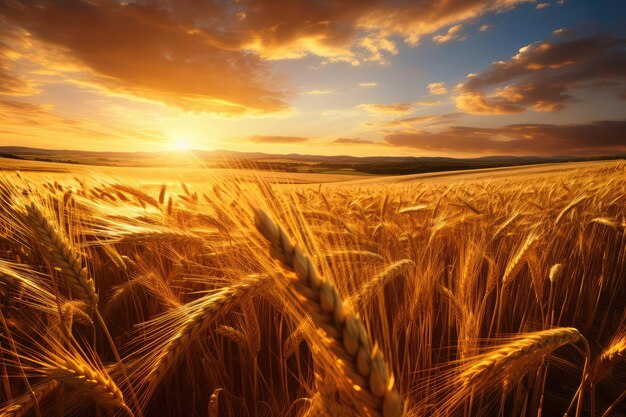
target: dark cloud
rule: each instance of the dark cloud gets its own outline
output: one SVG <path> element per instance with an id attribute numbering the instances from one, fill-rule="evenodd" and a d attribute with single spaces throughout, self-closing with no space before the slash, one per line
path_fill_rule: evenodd
<path id="1" fill-rule="evenodd" d="M 464 83 L 457 88 L 459 95 L 455 98 L 458 108 L 469 113 L 501 114 L 522 112 L 530 108 L 536 111 L 556 112 L 575 100 L 571 91 L 578 88 L 607 89 L 626 82 L 626 39 L 605 35 L 597 35 L 566 40 L 562 40 L 562 36 L 557 36 L 554 40 L 538 42 L 520 49 L 519 53 L 508 60 L 496 62 L 483 72 L 469 75 Z"/>
<path id="2" fill-rule="evenodd" d="M 626 120 L 620 121 L 598 121 L 587 124 L 554 125 L 550 124 L 519 124 L 509 125 L 498 128 L 484 128 L 460 126 L 451 127 L 438 132 L 407 132 L 395 133 L 385 136 L 385 142 L 390 145 L 431 151 L 473 154 L 549 155 L 583 155 L 617 153 L 626 152 Z"/>
<path id="3" fill-rule="evenodd" d="M 311 139 L 307 137 L 289 136 L 273 136 L 255 135 L 247 138 L 245 140 L 250 142 L 261 143 L 281 143 L 285 144 L 296 143 L 300 143 L 305 142 Z"/>

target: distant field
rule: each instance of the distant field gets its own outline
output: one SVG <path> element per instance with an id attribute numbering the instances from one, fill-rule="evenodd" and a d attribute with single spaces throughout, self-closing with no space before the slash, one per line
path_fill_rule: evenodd
<path id="1" fill-rule="evenodd" d="M 348 171 L 328 173 L 309 173 L 275 172 L 263 170 L 230 169 L 214 168 L 178 168 L 168 167 L 164 168 L 134 167 L 112 167 L 89 165 L 83 165 L 0 158 L 0 170 L 11 171 L 19 171 L 33 178 L 53 178 L 58 179 L 78 177 L 103 177 L 122 178 L 140 183 L 159 186 L 164 182 L 173 182 L 200 183 L 205 182 L 211 177 L 235 178 L 243 181 L 261 178 L 276 183 L 304 184 L 311 183 L 326 183 L 343 181 L 365 177 L 370 178 L 374 176 Z"/>
<path id="2" fill-rule="evenodd" d="M 307 173 L 275 172 L 264 170 L 227 169 L 215 168 L 182 168 L 112 167 L 85 165 L 80 165 L 0 158 L 0 170 L 19 171 L 33 178 L 51 178 L 58 179 L 78 177 L 82 178 L 89 177 L 100 178 L 104 176 L 112 178 L 122 178 L 126 181 L 130 180 L 149 186 L 159 186 L 163 183 L 204 183 L 218 176 L 228 180 L 233 178 L 244 181 L 255 181 L 261 178 L 273 183 L 304 184 L 337 183 L 337 185 L 361 185 L 388 184 L 418 181 L 440 182 L 505 178 L 571 172 L 582 169 L 604 166 L 614 166 L 621 161 L 593 161 L 539 164 L 532 165 L 430 173 L 394 176 L 370 175 L 348 171 L 325 173 Z"/>

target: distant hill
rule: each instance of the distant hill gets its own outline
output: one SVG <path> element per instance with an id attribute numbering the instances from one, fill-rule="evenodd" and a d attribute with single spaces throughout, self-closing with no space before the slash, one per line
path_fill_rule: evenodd
<path id="1" fill-rule="evenodd" d="M 0 149 L 0 157 L 6 158 L 27 159 L 51 162 L 87 164 L 91 165 L 145 167 L 153 166 L 216 167 L 251 167 L 270 170 L 296 172 L 314 172 L 349 171 L 360 173 L 390 175 L 501 167 L 534 164 L 597 160 L 625 159 L 626 155 L 617 155 L 590 157 L 555 156 L 547 157 L 525 156 L 490 156 L 475 158 L 386 156 L 359 157 L 343 155 L 334 156 L 290 154 L 270 154 L 259 152 L 242 152 L 219 150 L 212 151 L 194 150 L 183 152 L 103 152 L 68 150 L 55 150 L 3 145 Z"/>

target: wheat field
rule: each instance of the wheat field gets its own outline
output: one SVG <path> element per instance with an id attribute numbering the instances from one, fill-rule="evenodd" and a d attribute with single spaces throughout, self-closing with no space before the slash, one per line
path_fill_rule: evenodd
<path id="1" fill-rule="evenodd" d="M 155 189 L 134 180 L 103 176 L 54 178 L 6 172 L 0 176 L 0 416 L 375 416 L 617 416 L 625 414 L 626 380 L 626 294 L 625 263 L 626 163 L 609 162 L 562 172 L 555 170 L 540 175 L 442 179 L 292 186 L 273 183 L 266 178 L 207 175 L 204 181 L 169 183 Z"/>

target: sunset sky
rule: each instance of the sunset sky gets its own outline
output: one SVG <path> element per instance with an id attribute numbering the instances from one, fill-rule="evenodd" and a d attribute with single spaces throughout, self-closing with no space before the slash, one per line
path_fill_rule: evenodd
<path id="1" fill-rule="evenodd" d="M 286 0 L 170 0 L 138 1 L 88 0 L 18 1 L 0 0 L 0 144 L 59 149 L 123 151 L 165 151 L 189 148 L 315 154 L 448 156 L 515 155 L 582 155 L 626 153 L 626 1 L 574 0 L 529 1 L 519 0 L 292 1 Z"/>

